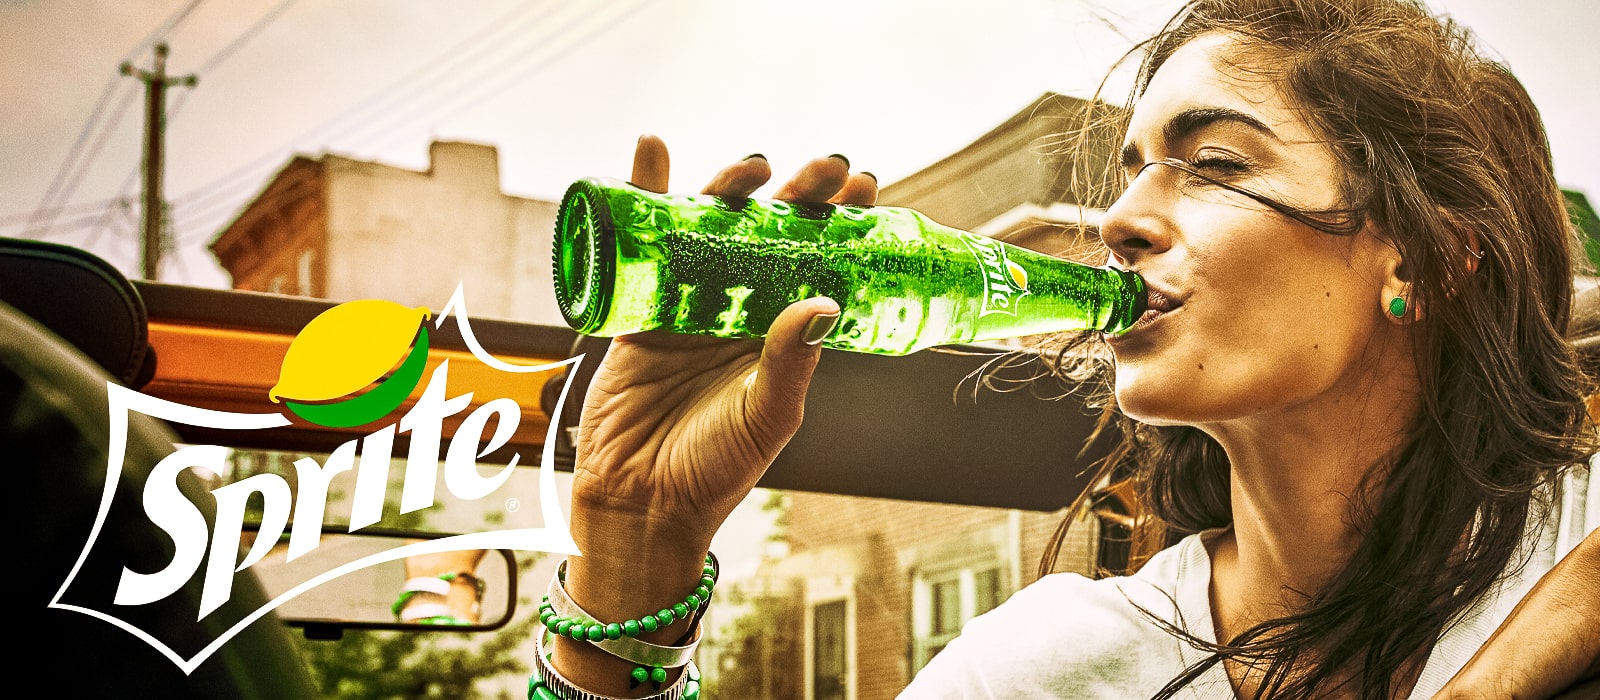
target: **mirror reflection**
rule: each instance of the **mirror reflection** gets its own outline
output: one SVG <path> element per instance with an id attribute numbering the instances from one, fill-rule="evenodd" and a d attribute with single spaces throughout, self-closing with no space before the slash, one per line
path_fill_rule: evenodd
<path id="1" fill-rule="evenodd" d="M 472 550 L 417 555 L 380 563 L 345 574 L 300 593 L 277 609 L 280 618 L 290 626 L 383 629 L 446 628 L 464 630 L 494 629 L 505 625 L 515 612 L 516 565 L 513 553 L 505 550 Z M 272 552 L 252 567 L 271 600 L 318 576 L 349 563 L 445 535 L 383 532 L 365 532 L 353 534 L 324 534 L 320 546 L 292 561 L 286 561 L 287 540 L 279 543 Z"/>

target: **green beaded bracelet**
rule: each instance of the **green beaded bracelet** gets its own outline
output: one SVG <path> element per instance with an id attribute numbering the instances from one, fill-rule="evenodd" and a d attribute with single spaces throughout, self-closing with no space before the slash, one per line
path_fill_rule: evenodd
<path id="1" fill-rule="evenodd" d="M 684 601 L 662 609 L 653 615 L 647 615 L 617 623 L 607 623 L 563 618 L 555 614 L 548 595 L 542 597 L 539 612 L 541 623 L 557 635 L 580 641 L 596 642 L 608 639 L 618 639 L 624 636 L 633 637 L 667 627 L 679 620 L 687 620 L 708 603 L 718 575 L 714 556 L 707 555 L 703 575 L 694 591 L 686 596 Z M 561 579 L 564 585 L 564 575 Z"/>
<path id="2" fill-rule="evenodd" d="M 530 675 L 527 690 L 527 700 L 573 700 L 563 692 L 574 692 L 583 697 L 603 697 L 578 689 L 548 666 L 555 654 L 544 650 L 542 634 L 538 639 L 535 667 Z M 648 680 L 656 682 L 658 694 L 650 697 L 673 698 L 677 700 L 700 700 L 702 675 L 692 659 L 686 665 L 679 685 L 661 693 L 659 684 L 664 682 L 666 677 L 665 670 L 658 667 L 653 669 L 637 668 L 632 672 L 636 685 Z M 546 677 L 547 673 L 555 678 L 556 684 L 552 685 Z"/>

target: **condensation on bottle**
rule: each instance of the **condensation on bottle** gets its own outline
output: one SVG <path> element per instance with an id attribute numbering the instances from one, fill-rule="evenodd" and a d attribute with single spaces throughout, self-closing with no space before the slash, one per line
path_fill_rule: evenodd
<path id="1" fill-rule="evenodd" d="M 807 204 L 761 199 L 653 193 L 612 178 L 583 178 L 569 186 L 557 213 L 553 266 L 557 301 L 568 324 L 579 333 L 607 337 L 652 330 L 735 338 L 762 338 L 778 314 L 792 302 L 815 296 L 830 296 L 841 306 L 841 318 L 823 345 L 832 349 L 900 356 L 933 346 L 1071 331 L 1123 332 L 1146 311 L 1144 280 L 1131 271 L 1073 263 L 934 222 L 919 212 L 904 207 Z"/>

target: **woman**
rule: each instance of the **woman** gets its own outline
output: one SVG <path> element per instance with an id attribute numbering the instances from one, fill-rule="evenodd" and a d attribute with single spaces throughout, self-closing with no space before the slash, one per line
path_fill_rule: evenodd
<path id="1" fill-rule="evenodd" d="M 1550 561 L 1530 562 L 1525 540 L 1544 513 L 1540 493 L 1594 449 L 1582 398 L 1588 387 L 1563 336 L 1570 314 L 1572 242 L 1537 112 L 1509 73 L 1475 57 L 1460 33 L 1412 4 L 1390 0 L 1196 0 L 1147 46 L 1120 157 L 1127 185 L 1100 223 L 1111 264 L 1139 271 L 1152 286 L 1153 310 L 1129 333 L 1105 340 L 1114 358 L 1114 393 L 1147 502 L 1183 539 L 1127 578 L 1046 577 L 971 624 L 912 681 L 907 697 L 1430 697 L 1464 666 Z M 582 421 L 573 497 L 573 533 L 584 556 L 570 559 L 565 585 L 576 603 L 600 620 L 646 616 L 695 587 L 712 534 L 797 428 L 819 341 L 838 317 L 834 301 L 818 298 L 795 303 L 775 321 L 765 345 L 648 334 L 617 339 L 592 384 Z M 627 682 L 629 664 L 588 643 L 557 639 L 553 667 L 576 686 L 620 698 L 652 692 Z M 831 157 L 810 163 L 774 196 L 785 199 L 871 204 L 877 183 Z M 753 157 L 724 169 L 705 191 L 748 196 L 771 176 L 765 159 Z M 650 190 L 667 189 L 667 155 L 659 140 L 640 141 L 631 181 Z M 1568 682 L 1600 651 L 1579 645 Z M 680 637 L 681 627 L 644 636 L 664 645 Z M 1578 549 L 1592 567 L 1595 536 Z"/>

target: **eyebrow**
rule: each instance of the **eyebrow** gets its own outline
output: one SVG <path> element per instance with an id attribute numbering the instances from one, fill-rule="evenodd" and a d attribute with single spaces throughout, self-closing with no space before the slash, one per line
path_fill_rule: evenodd
<path id="1" fill-rule="evenodd" d="M 1222 107 L 1199 107 L 1182 111 L 1166 122 L 1162 129 L 1162 138 L 1169 143 L 1180 141 L 1188 138 L 1200 130 L 1220 122 L 1230 122 L 1240 124 L 1275 140 L 1279 140 L 1277 135 L 1264 123 L 1255 117 L 1234 109 Z M 1124 167 L 1132 167 L 1140 164 L 1142 159 L 1137 147 L 1131 141 L 1123 145 L 1121 152 L 1121 162 Z"/>

